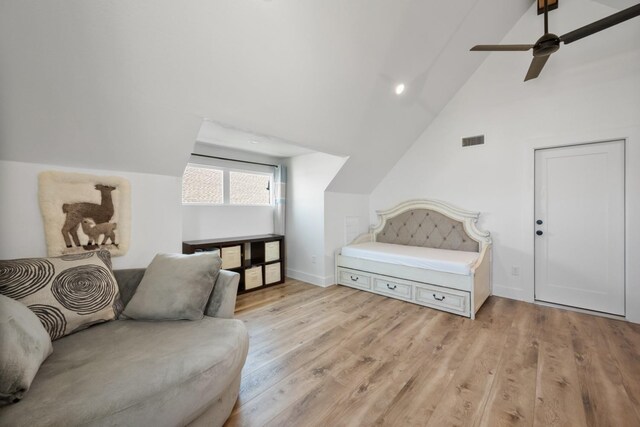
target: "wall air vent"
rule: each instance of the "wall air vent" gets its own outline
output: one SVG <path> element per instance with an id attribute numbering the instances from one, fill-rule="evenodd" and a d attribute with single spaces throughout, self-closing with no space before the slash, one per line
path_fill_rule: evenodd
<path id="1" fill-rule="evenodd" d="M 462 147 L 465 147 L 479 145 L 483 145 L 484 143 L 484 135 L 477 135 L 479 136 L 466 137 L 462 138 Z"/>

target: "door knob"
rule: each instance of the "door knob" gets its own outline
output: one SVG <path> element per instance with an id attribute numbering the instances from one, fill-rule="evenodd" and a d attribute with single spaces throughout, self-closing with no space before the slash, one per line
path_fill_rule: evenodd
<path id="1" fill-rule="evenodd" d="M 539 231 L 536 231 L 536 234 L 539 236 L 543 235 L 543 232 L 541 230 L 537 230 Z"/>
<path id="2" fill-rule="evenodd" d="M 542 220 L 538 220 L 537 219 L 536 224 L 541 225 L 543 224 L 543 221 Z"/>

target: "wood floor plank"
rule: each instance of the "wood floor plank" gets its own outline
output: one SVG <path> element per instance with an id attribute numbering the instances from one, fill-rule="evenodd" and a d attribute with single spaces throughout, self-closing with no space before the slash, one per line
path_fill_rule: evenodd
<path id="1" fill-rule="evenodd" d="M 572 342 L 574 346 L 578 377 L 582 392 L 582 399 L 588 426 L 640 426 L 640 420 L 636 415 L 635 410 L 624 387 L 622 377 L 616 363 L 612 358 L 605 339 L 597 325 L 598 319 L 585 314 L 568 312 L 568 316 L 570 323 Z"/>
<path id="2" fill-rule="evenodd" d="M 342 343 L 355 340 L 354 335 L 385 316 L 386 310 L 374 310 L 374 305 L 379 303 L 379 295 L 366 294 L 371 296 L 369 305 L 365 305 L 352 313 L 334 328 L 316 336 L 305 346 L 301 346 L 277 359 L 272 361 L 253 371 L 243 370 L 240 399 L 245 401 L 264 391 L 281 379 L 297 370 L 310 360 L 313 360 L 326 351 L 341 347 Z"/>
<path id="3" fill-rule="evenodd" d="M 336 396 L 340 396 L 348 391 L 349 388 L 338 382 L 333 378 L 328 378 L 324 383 L 319 384 L 268 422 L 264 427 L 283 427 L 314 426 L 321 425 L 319 421 L 323 414 L 332 412 L 332 401 Z"/>
<path id="4" fill-rule="evenodd" d="M 507 338 L 504 349 L 482 417 L 478 425 L 487 427 L 498 426 L 529 426 L 533 424 L 535 403 L 535 395 L 539 345 L 537 335 L 541 320 L 538 307 L 528 304 L 519 303 L 517 308 L 518 314 L 507 331 Z"/>
<path id="5" fill-rule="evenodd" d="M 268 426 L 311 426 L 315 425 L 348 426 L 372 425 L 378 414 L 389 405 L 389 397 L 393 393 L 389 387 L 379 386 L 389 382 L 389 378 L 393 378 L 393 383 L 402 388 L 403 377 L 412 375 L 413 367 L 418 365 L 418 358 L 430 350 L 435 351 L 437 347 L 442 348 L 440 333 L 448 334 L 445 328 L 453 323 L 461 323 L 462 319 L 456 319 L 451 316 L 418 308 L 398 324 L 412 339 L 398 347 L 397 336 L 390 332 L 377 341 L 368 355 L 360 358 L 357 363 L 345 367 L 342 371 L 330 374 L 336 379 L 326 384 L 319 385 L 269 422 Z"/>
<path id="6" fill-rule="evenodd" d="M 320 320 L 314 323 L 310 324 L 305 323 L 296 329 L 292 329 L 284 336 L 278 335 L 273 337 L 267 346 L 263 346 L 250 353 L 245 364 L 245 371 L 249 372 L 254 369 L 267 363 L 280 355 L 287 353 L 295 348 L 303 345 L 322 333 L 326 332 L 331 325 L 339 324 L 340 319 L 345 319 L 345 313 L 338 310 L 329 316 L 325 316 Z M 375 327 L 356 331 L 356 336 L 351 341 L 351 345 L 356 345 L 362 342 L 362 346 L 369 345 L 377 336 L 385 333 L 385 328 L 389 329 L 393 327 L 393 321 L 407 314 L 401 310 L 407 307 L 399 301 L 395 301 L 394 304 L 385 304 L 383 308 L 377 311 L 381 314 L 390 313 L 383 319 L 372 321 L 370 325 Z M 359 339 L 359 334 L 365 334 L 369 337 L 363 342 Z M 377 297 L 378 303 L 385 297 Z"/>
<path id="7" fill-rule="evenodd" d="M 267 289 L 246 293 L 238 296 L 235 309 L 236 313 L 240 313 L 246 310 L 255 310 L 263 306 L 267 306 L 272 303 L 278 300 L 288 298 L 298 293 L 305 292 L 313 290 L 313 288 L 306 286 L 300 286 L 301 282 L 289 279 L 283 284 L 272 287 Z"/>
<path id="8" fill-rule="evenodd" d="M 290 405 L 287 417 L 291 417 L 291 414 L 300 413 L 300 405 L 304 406 L 309 404 L 319 392 L 325 388 L 327 381 L 316 382 L 310 378 L 308 371 L 308 364 L 285 378 L 279 383 L 296 384 L 296 392 L 297 400 Z M 261 393 L 246 403 L 243 399 L 243 407 L 248 407 L 250 410 L 243 410 L 244 414 L 241 424 L 248 422 L 264 423 L 271 416 L 278 404 L 269 393 Z M 367 357 L 361 358 L 353 356 L 350 362 L 343 366 L 330 369 L 323 367 L 317 369 L 325 370 L 332 373 L 332 377 L 348 383 L 356 376 L 363 375 L 362 370 L 373 365 L 378 359 Z M 375 335 L 375 340 L 371 341 L 368 334 L 357 333 L 348 340 L 341 340 L 337 346 L 321 354 L 314 362 L 316 365 L 318 360 L 323 360 L 336 354 L 353 354 L 345 349 L 346 344 L 359 343 L 361 348 L 378 342 L 389 336 L 389 332 Z M 375 321 L 365 325 L 363 331 L 377 324 L 389 326 L 389 319 L 402 319 L 406 321 L 406 317 L 399 316 L 397 308 L 391 306 L 388 314 Z M 268 415 L 264 415 L 261 410 L 256 409 L 265 405 L 269 407 Z M 421 307 L 407 307 L 407 311 L 421 310 Z M 354 321 L 368 318 L 359 314 Z M 376 312 L 382 313 L 389 311 L 389 307 Z M 385 301 L 384 297 L 378 297 L 378 303 Z M 336 387 L 341 381 L 335 380 Z M 421 325 L 416 321 L 416 329 Z M 260 418 L 255 418 L 258 413 Z M 384 346 L 380 342 L 380 347 Z M 281 422 L 276 421 L 276 425 Z"/>
<path id="9" fill-rule="evenodd" d="M 332 372 L 330 380 L 320 384 L 305 394 L 301 395 L 299 399 L 271 420 L 267 425 L 272 426 L 293 426 L 322 425 L 324 417 L 334 413 L 336 401 L 351 391 L 352 384 L 359 383 L 362 379 L 381 365 L 383 361 L 369 356 L 359 357 L 354 355 L 350 362 L 339 371 Z"/>
<path id="10" fill-rule="evenodd" d="M 640 332 L 632 325 L 626 322 L 604 318 L 600 318 L 598 321 L 602 333 L 606 340 L 613 359 L 614 359 L 622 377 L 622 383 L 635 410 L 637 418 L 640 419 Z"/>
<path id="11" fill-rule="evenodd" d="M 457 322 L 451 322 L 441 332 L 443 337 L 437 336 L 438 343 L 433 349 L 430 354 L 426 352 L 416 371 L 403 385 L 401 389 L 393 398 L 384 413 L 380 414 L 373 424 L 380 426 L 396 425 L 409 426 L 421 426 L 426 424 L 433 413 L 442 396 L 442 392 L 450 382 L 460 364 L 465 358 L 469 347 L 473 341 L 469 338 L 477 331 L 472 322 L 468 322 L 463 319 L 457 319 Z"/>
<path id="12" fill-rule="evenodd" d="M 250 372 L 289 352 L 298 347 L 303 346 L 317 336 L 331 329 L 343 318 L 343 314 L 334 313 L 330 315 L 325 316 L 313 323 L 300 322 L 297 329 L 284 334 L 277 334 L 272 340 L 248 355 L 245 365 L 247 372 Z"/>
<path id="13" fill-rule="evenodd" d="M 310 299 L 308 298 L 282 308 L 283 302 L 274 304 L 275 309 L 260 313 L 254 318 L 247 317 L 243 319 L 246 325 L 252 334 L 257 335 L 261 334 L 267 329 L 275 329 L 282 324 L 288 322 L 294 319 L 322 312 L 335 311 L 340 306 L 336 304 L 347 304 L 349 300 L 360 301 L 365 300 L 367 296 L 356 290 L 343 288 L 334 287 L 335 291 L 331 292 L 327 292 Z"/>
<path id="14" fill-rule="evenodd" d="M 356 291 L 355 295 L 351 293 L 338 293 L 330 294 L 325 297 L 316 299 L 312 302 L 293 307 L 286 311 L 274 316 L 270 315 L 265 315 L 261 321 L 257 321 L 258 325 L 251 325 L 247 324 L 251 341 L 252 350 L 256 351 L 266 345 L 270 342 L 289 334 L 293 330 L 299 330 L 306 324 L 313 324 L 340 311 L 340 308 L 349 304 L 349 298 L 357 302 L 366 300 L 368 296 Z"/>
<path id="15" fill-rule="evenodd" d="M 350 353 L 345 351 L 336 351 L 334 352 L 326 352 L 318 358 L 309 363 L 298 373 L 287 377 L 275 384 L 270 393 L 263 393 L 242 406 L 242 411 L 234 411 L 226 424 L 230 426 L 237 426 L 264 425 L 302 396 L 314 389 L 315 386 L 323 382 L 329 377 L 329 373 L 333 371 L 339 371 L 341 367 L 349 363 L 353 363 L 354 356 Z"/>
<path id="16" fill-rule="evenodd" d="M 236 308 L 236 314 L 246 313 L 244 320 L 248 320 L 259 317 L 265 312 L 272 313 L 285 310 L 289 306 L 297 304 L 301 301 L 310 300 L 317 295 L 325 295 L 328 289 L 306 284 L 299 283 L 295 284 L 285 283 L 262 291 L 255 291 L 241 296 L 247 295 L 246 299 L 238 297 Z M 329 292 L 335 291 L 334 287 L 328 288 Z"/>
<path id="17" fill-rule="evenodd" d="M 420 359 L 438 345 L 443 324 L 447 322 L 449 316 L 441 313 L 426 313 L 422 311 L 417 311 L 402 321 L 399 325 L 412 338 L 399 342 L 397 334 L 389 333 L 383 340 L 376 342 L 375 346 L 369 348 L 367 356 L 380 362 L 357 382 L 353 382 L 351 392 L 335 398 L 332 407 L 332 411 L 321 420 L 319 424 L 336 426 L 355 425 L 372 425 L 380 414 L 384 412 L 391 403 L 394 395 L 398 393 L 418 368 Z"/>
<path id="18" fill-rule="evenodd" d="M 415 307 L 407 307 L 405 303 L 395 300 L 393 304 L 388 304 L 383 300 L 378 300 L 378 306 L 376 309 L 387 314 L 386 315 L 370 323 L 367 328 L 357 332 L 350 341 L 343 344 L 344 348 L 354 353 L 364 355 L 368 354 L 381 338 L 389 334 L 396 333 L 398 329 L 402 327 L 403 323 Z M 385 299 L 384 297 L 379 297 Z"/>
<path id="19" fill-rule="evenodd" d="M 450 425 L 497 426 L 640 426 L 640 326 L 627 323 L 494 297 L 490 297 L 473 320 L 342 286 L 321 288 L 288 279 L 284 284 L 239 296 L 236 317 L 244 321 L 250 333 L 249 356 L 243 372 L 239 399 L 226 426 L 446 426 Z"/>
<path id="20" fill-rule="evenodd" d="M 461 426 L 472 426 L 480 419 L 490 392 L 504 349 L 506 340 L 505 330 L 510 322 L 508 318 L 497 318 L 491 327 L 483 327 L 479 328 L 466 357 L 458 368 L 451 382 L 443 392 L 444 396 L 439 402 L 427 425 L 432 426 L 454 425 Z M 500 300 L 496 306 L 503 306 L 512 305 L 512 301 Z"/>
<path id="21" fill-rule="evenodd" d="M 543 322 L 539 337 L 539 352 L 536 385 L 534 426 L 545 427 L 558 427 L 583 426 L 587 425 L 583 403 L 571 333 L 568 327 L 569 323 L 568 313 L 560 310 L 545 310 Z"/>

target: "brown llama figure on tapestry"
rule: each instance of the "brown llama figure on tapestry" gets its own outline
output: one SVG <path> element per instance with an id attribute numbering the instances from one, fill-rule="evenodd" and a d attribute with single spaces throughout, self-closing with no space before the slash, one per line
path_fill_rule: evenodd
<path id="1" fill-rule="evenodd" d="M 90 219 L 83 219 L 81 223 L 82 229 L 85 234 L 89 237 L 88 245 L 98 244 L 105 245 L 110 238 L 112 244 L 117 247 L 115 235 L 114 231 L 117 227 L 117 223 L 110 223 L 106 222 L 104 223 L 96 224 Z M 104 235 L 104 238 L 100 244 L 99 239 L 101 235 Z"/>
<path id="2" fill-rule="evenodd" d="M 107 223 L 113 217 L 114 209 L 111 192 L 117 188 L 99 184 L 94 187 L 101 193 L 101 203 L 99 204 L 85 202 L 69 204 L 66 203 L 62 205 L 62 210 L 66 215 L 66 219 L 62 228 L 62 232 L 67 248 L 72 248 L 70 236 L 76 246 L 81 246 L 78 235 L 78 229 L 83 219 L 90 218 L 97 224 Z"/>

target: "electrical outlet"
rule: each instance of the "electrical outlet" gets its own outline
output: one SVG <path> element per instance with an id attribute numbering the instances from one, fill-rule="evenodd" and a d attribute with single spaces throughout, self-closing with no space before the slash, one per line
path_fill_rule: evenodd
<path id="1" fill-rule="evenodd" d="M 520 267 L 516 266 L 512 266 L 511 273 L 514 276 L 519 276 L 520 274 Z"/>
<path id="2" fill-rule="evenodd" d="M 312 264 L 316 264 L 316 256 L 312 256 L 311 259 Z"/>

